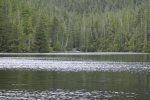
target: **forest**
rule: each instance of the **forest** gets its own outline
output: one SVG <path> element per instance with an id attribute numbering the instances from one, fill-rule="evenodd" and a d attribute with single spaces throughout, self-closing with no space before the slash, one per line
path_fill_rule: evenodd
<path id="1" fill-rule="evenodd" d="M 26 52 L 38 52 L 42 53 L 47 52 L 57 52 L 70 51 L 75 50 L 85 52 L 150 52 L 150 0 L 0 0 L 0 52 L 15 52 L 19 53 Z"/>

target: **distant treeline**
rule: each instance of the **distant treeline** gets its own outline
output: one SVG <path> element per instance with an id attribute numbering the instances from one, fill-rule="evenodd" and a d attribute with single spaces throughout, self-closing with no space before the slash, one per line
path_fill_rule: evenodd
<path id="1" fill-rule="evenodd" d="M 43 52 L 60 51 L 64 51 L 77 50 L 87 52 L 98 52 L 102 51 L 113 52 L 150 52 L 150 0 L 0 0 L 0 52 Z"/>

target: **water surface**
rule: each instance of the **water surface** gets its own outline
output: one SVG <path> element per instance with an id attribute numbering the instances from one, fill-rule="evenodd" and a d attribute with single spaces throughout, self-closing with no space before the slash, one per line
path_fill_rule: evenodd
<path id="1" fill-rule="evenodd" d="M 6 99 L 10 100 L 15 99 L 27 99 L 31 100 L 42 99 L 42 100 L 47 99 L 54 100 L 67 99 L 71 100 L 80 99 L 84 99 L 86 100 L 91 99 L 114 100 L 114 99 L 119 100 L 150 100 L 150 54 L 146 53 L 86 53 L 60 53 L 38 54 L 18 54 L 14 53 L 12 54 L 0 54 L 0 99 Z"/>

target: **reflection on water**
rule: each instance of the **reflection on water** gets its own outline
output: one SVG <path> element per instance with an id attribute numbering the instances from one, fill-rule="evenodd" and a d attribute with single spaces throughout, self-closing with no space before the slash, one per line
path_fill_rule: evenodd
<path id="1" fill-rule="evenodd" d="M 0 69 L 18 69 L 39 70 L 56 71 L 71 71 L 75 72 L 82 71 L 112 71 L 116 72 L 121 71 L 125 71 L 142 72 L 150 72 L 150 62 L 131 62 L 113 61 L 106 61 L 96 60 L 93 58 L 88 56 L 86 59 L 85 61 L 85 59 L 81 57 L 80 58 L 72 57 L 74 58 L 62 57 L 1 57 L 0 60 Z"/>
<path id="2" fill-rule="evenodd" d="M 8 99 L 6 100 L 10 99 L 10 100 L 14 99 L 21 100 L 19 99 L 24 100 L 37 100 L 37 98 L 41 100 L 83 100 L 100 99 L 106 100 L 110 99 L 112 100 L 116 99 L 120 99 L 122 98 L 128 100 L 133 99 L 131 100 L 136 100 L 138 98 L 138 94 L 134 93 L 114 92 L 116 91 L 92 91 L 90 92 L 86 90 L 78 90 L 74 91 L 58 89 L 56 90 L 51 90 L 39 91 L 35 91 L 29 92 L 25 90 L 11 90 L 7 91 L 5 90 L 1 90 L 0 93 L 1 94 L 0 97 L 2 99 Z"/>
<path id="3" fill-rule="evenodd" d="M 112 100 L 116 99 L 121 100 L 119 99 L 132 100 L 140 100 L 142 99 L 140 98 L 145 98 L 141 100 L 148 100 L 150 99 L 150 74 L 148 73 L 140 73 L 134 72 L 136 73 L 128 72 L 98 72 L 100 71 L 94 72 L 67 72 L 45 71 L 33 71 L 21 70 L 23 71 L 15 70 L 1 70 L 0 73 L 1 80 L 0 85 L 0 98 L 19 98 L 23 97 L 24 98 L 33 99 L 33 100 L 37 98 L 43 99 L 53 99 L 57 98 L 64 99 L 70 99 L 68 100 L 75 99 L 101 99 L 108 100 L 106 99 Z"/>
<path id="4" fill-rule="evenodd" d="M 44 100 L 48 99 L 53 100 L 59 100 L 64 99 L 71 100 L 82 99 L 86 100 L 91 99 L 114 100 L 149 100 L 150 98 L 150 54 L 122 54 L 124 55 L 118 54 L 100 54 L 96 55 L 94 54 L 86 55 L 88 54 L 81 55 L 75 54 L 77 55 L 68 54 L 70 55 L 63 55 L 61 54 L 57 55 L 53 55 L 39 54 L 37 55 L 0 55 L 0 100 L 21 100 L 19 99 L 26 100 L 34 100 L 39 99 Z"/>

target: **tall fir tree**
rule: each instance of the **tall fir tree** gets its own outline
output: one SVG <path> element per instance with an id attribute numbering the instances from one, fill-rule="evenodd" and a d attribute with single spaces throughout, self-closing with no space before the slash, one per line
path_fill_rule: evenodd
<path id="1" fill-rule="evenodd" d="M 42 17 L 40 21 L 40 22 L 39 26 L 35 35 L 35 45 L 34 43 L 35 47 L 34 45 L 34 51 L 37 52 L 44 53 L 45 52 L 49 52 L 49 46 L 48 41 L 46 35 L 45 29 L 46 31 L 45 27 L 46 28 L 45 24 L 46 26 L 46 22 L 44 17 Z"/>

